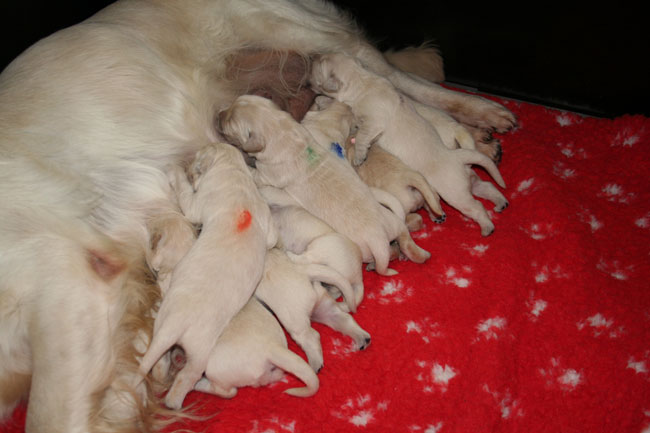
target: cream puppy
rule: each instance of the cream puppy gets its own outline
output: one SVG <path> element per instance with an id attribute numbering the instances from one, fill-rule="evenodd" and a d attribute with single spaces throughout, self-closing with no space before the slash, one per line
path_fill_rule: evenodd
<path id="1" fill-rule="evenodd" d="M 276 106 L 272 101 L 256 96 L 247 95 L 239 97 L 229 109 L 221 112 L 218 117 L 219 130 L 228 140 L 256 158 L 257 184 L 269 185 L 282 189 L 304 208 L 355 242 L 360 247 L 365 262 L 375 261 L 377 272 L 384 275 L 395 274 L 388 267 L 390 255 L 389 243 L 396 238 L 402 247 L 405 235 L 410 238 L 404 223 L 374 199 L 369 189 L 350 168 L 345 161 L 340 161 L 327 150 L 323 150 L 305 128 Z M 431 255 L 414 244 L 405 246 L 405 253 L 412 261 L 423 262 Z"/>
<path id="2" fill-rule="evenodd" d="M 270 308 L 288 333 L 305 352 L 310 365 L 317 372 L 323 367 L 323 357 L 319 333 L 311 327 L 311 320 L 319 321 L 353 338 L 358 349 L 364 349 L 370 342 L 370 335 L 359 327 L 351 316 L 340 309 L 337 304 L 321 286 L 316 290 L 313 283 L 322 282 L 338 286 L 346 300 L 353 300 L 352 290 L 348 282 L 337 272 L 326 266 L 313 264 L 303 265 L 293 262 L 282 250 L 275 248 L 268 252 L 265 263 L 264 274 L 255 292 L 255 296 Z M 348 302 L 349 308 L 354 305 Z"/>
<path id="3" fill-rule="evenodd" d="M 494 229 L 494 225 L 480 202 L 472 197 L 471 164 L 482 165 L 502 188 L 506 186 L 494 162 L 478 151 L 466 149 L 447 149 L 434 127 L 417 113 L 412 104 L 385 79 L 366 70 L 354 58 L 341 54 L 326 54 L 314 60 L 310 81 L 315 90 L 350 105 L 360 120 L 360 128 L 357 134 L 353 159 L 354 165 L 360 165 L 366 158 L 369 149 L 372 144 L 377 144 L 397 157 L 413 169 L 420 172 L 447 203 L 478 223 L 484 236 L 490 235 Z"/>
<path id="4" fill-rule="evenodd" d="M 438 194 L 431 187 L 421 174 L 411 169 L 394 156 L 377 146 L 372 146 L 369 151 L 366 161 L 356 168 L 357 173 L 367 185 L 389 193 L 397 199 L 404 212 L 409 213 L 413 212 L 425 205 L 432 220 L 442 222 L 444 218 Z M 354 147 L 355 138 L 347 139 L 352 133 L 356 133 L 356 119 L 349 105 L 325 96 L 318 96 L 312 108 L 305 116 L 302 123 L 321 145 L 329 144 L 330 150 L 342 158 L 347 157 L 351 158 L 352 153 L 348 150 Z M 434 212 L 439 216 L 434 216 Z"/>
<path id="5" fill-rule="evenodd" d="M 285 371 L 294 375 L 305 383 L 305 387 L 288 389 L 283 392 L 294 396 L 307 397 L 316 393 L 319 387 L 319 379 L 310 366 L 297 354 L 289 350 L 284 331 L 272 313 L 259 302 L 256 298 L 252 297 L 248 302 L 235 316 L 226 327 L 212 350 L 204 375 L 196 384 L 193 389 L 227 398 L 235 397 L 239 387 L 250 386 L 257 387 L 276 382 L 282 378 Z"/>
<path id="6" fill-rule="evenodd" d="M 285 206 L 277 206 L 271 205 L 271 212 L 279 234 L 278 246 L 285 250 L 290 258 L 296 263 L 307 264 L 313 263 L 325 265 L 335 270 L 349 282 L 353 290 L 355 309 L 363 299 L 364 291 L 361 251 L 357 245 L 345 236 L 337 232 L 324 222 L 301 207 L 293 205 Z M 259 190 L 265 198 L 269 187 Z M 346 303 L 341 305 L 344 310 L 348 308 Z"/>
<path id="7" fill-rule="evenodd" d="M 173 181 L 173 187 L 177 191 L 179 204 L 184 214 L 191 222 L 203 225 L 200 236 L 174 269 L 169 289 L 164 296 L 155 322 L 153 339 L 141 362 L 140 372 L 144 376 L 174 343 L 182 346 L 187 356 L 187 363 L 177 375 L 165 399 L 166 406 L 176 409 L 180 408 L 187 392 L 191 390 L 204 372 L 212 348 L 228 323 L 249 299 L 262 275 L 266 251 L 277 242 L 277 234 L 267 205 L 257 190 L 240 152 L 231 146 L 222 143 L 200 149 L 188 170 L 192 185 L 182 172 Z"/>
<path id="8" fill-rule="evenodd" d="M 470 132 L 462 125 L 441 110 L 412 101 L 417 112 L 426 120 L 431 123 L 439 134 L 442 141 L 445 146 L 450 149 L 455 149 L 459 147 L 465 149 L 478 150 L 485 154 L 498 163 L 501 159 L 502 153 L 500 142 L 491 139 L 475 142 Z M 490 201 L 495 205 L 494 211 L 499 212 L 503 210 L 509 205 L 508 201 L 505 197 L 492 183 L 481 180 L 472 168 L 470 175 L 471 190 L 472 194 Z"/>

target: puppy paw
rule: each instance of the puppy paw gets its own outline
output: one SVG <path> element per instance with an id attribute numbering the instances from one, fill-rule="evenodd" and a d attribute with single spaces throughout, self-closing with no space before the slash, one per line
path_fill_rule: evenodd
<path id="1" fill-rule="evenodd" d="M 507 201 L 504 202 L 494 207 L 494 211 L 499 213 L 503 211 L 509 206 L 509 202 Z"/>
<path id="2" fill-rule="evenodd" d="M 444 223 L 446 220 L 446 214 L 443 213 L 443 214 L 433 219 L 432 219 L 435 223 L 440 224 Z"/>
<path id="3" fill-rule="evenodd" d="M 366 336 L 368 337 L 364 337 L 360 342 L 357 342 L 358 350 L 364 350 L 370 345 L 371 341 L 371 337 L 370 336 Z"/>
<path id="4" fill-rule="evenodd" d="M 476 149 L 490 158 L 498 165 L 502 161 L 503 152 L 500 140 L 491 138 L 489 140 L 481 141 L 476 141 Z"/>
<path id="5" fill-rule="evenodd" d="M 491 226 L 486 226 L 481 228 L 481 235 L 485 237 L 490 236 L 494 231 L 494 227 L 493 225 Z"/>

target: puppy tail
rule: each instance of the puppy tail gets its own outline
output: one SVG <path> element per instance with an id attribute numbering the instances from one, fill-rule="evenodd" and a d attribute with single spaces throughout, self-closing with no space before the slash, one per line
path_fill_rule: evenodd
<path id="1" fill-rule="evenodd" d="M 149 372 L 163 355 L 168 350 L 179 340 L 181 331 L 179 326 L 174 329 L 169 329 L 164 325 L 159 329 L 154 331 L 154 335 L 148 349 L 141 359 L 140 366 L 137 377 L 137 384 L 142 382 Z"/>
<path id="2" fill-rule="evenodd" d="M 495 163 L 483 153 L 466 149 L 458 149 L 453 151 L 458 152 L 461 157 L 461 161 L 465 164 L 475 164 L 484 168 L 497 183 L 501 188 L 506 188 L 506 185 Z"/>
<path id="3" fill-rule="evenodd" d="M 402 221 L 406 220 L 405 219 L 405 211 L 401 204 L 394 195 L 384 190 L 373 187 L 369 187 L 376 201 L 390 210 Z"/>
<path id="4" fill-rule="evenodd" d="M 284 391 L 287 394 L 298 397 L 308 397 L 313 395 L 319 390 L 319 380 L 316 374 L 313 370 L 300 356 L 288 349 L 279 346 L 275 346 L 270 355 L 270 362 L 285 371 L 292 374 L 305 383 L 306 387 L 296 388 L 291 388 Z"/>
<path id="5" fill-rule="evenodd" d="M 408 177 L 408 185 L 420 192 L 429 210 L 435 212 L 437 215 L 442 216 L 443 212 L 440 202 L 440 198 L 438 192 L 433 188 L 422 174 L 416 171 L 410 171 Z M 431 219 L 434 220 L 430 212 Z"/>
<path id="6" fill-rule="evenodd" d="M 349 281 L 342 276 L 338 271 L 328 266 L 317 264 L 310 264 L 305 267 L 311 280 L 333 285 L 339 288 L 348 307 L 351 312 L 356 312 L 356 297 L 353 289 Z"/>

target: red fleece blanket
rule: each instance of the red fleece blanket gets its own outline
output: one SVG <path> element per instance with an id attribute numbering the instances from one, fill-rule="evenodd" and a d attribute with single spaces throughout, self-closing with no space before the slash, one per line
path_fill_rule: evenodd
<path id="1" fill-rule="evenodd" d="M 321 388 L 313 398 L 300 399 L 281 392 L 300 383 L 292 376 L 268 388 L 242 388 L 232 401 L 192 392 L 185 403 L 198 404 L 200 414 L 216 414 L 207 421 L 175 425 L 195 431 L 232 433 L 365 432 L 444 433 L 520 432 L 650 433 L 650 191 L 647 172 L 650 167 L 650 118 L 629 115 L 613 120 L 595 119 L 524 103 L 502 101 L 519 117 L 520 127 L 501 137 L 505 154 L 500 169 L 509 187 L 504 191 L 511 204 L 502 214 L 491 213 L 497 229 L 491 237 L 481 238 L 478 226 L 447 206 L 447 222 L 436 226 L 425 215 L 425 228 L 413 234 L 416 241 L 433 255 L 423 266 L 404 261 L 391 265 L 400 273 L 392 278 L 365 273 L 366 296 L 354 318 L 372 335 L 372 344 L 364 352 L 354 352 L 351 340 L 319 324 L 313 325 L 320 333 L 326 364 L 320 374 Z M 20 407 L 0 432 L 22 432 L 25 407 Z M 302 355 L 295 343 L 289 346 Z"/>

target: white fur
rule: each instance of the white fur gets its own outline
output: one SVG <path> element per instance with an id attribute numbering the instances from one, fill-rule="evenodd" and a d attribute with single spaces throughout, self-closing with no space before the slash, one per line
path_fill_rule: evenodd
<path id="1" fill-rule="evenodd" d="M 331 5 L 314 0 L 295 2 L 283 0 L 171 0 L 167 1 L 123 0 L 111 5 L 79 25 L 62 30 L 30 47 L 0 74 L 0 293 L 0 416 L 6 416 L 20 399 L 29 397 L 26 432 L 87 432 L 105 419 L 112 420 L 103 430 L 116 431 L 141 422 L 133 403 L 128 416 L 103 403 L 102 395 L 126 372 L 116 368 L 117 341 L 129 337 L 124 329 L 125 306 L 143 292 L 133 293 L 134 285 L 147 279 L 130 265 L 142 263 L 150 243 L 151 219 L 174 209 L 164 168 L 187 161 L 203 145 L 220 141 L 212 126 L 215 113 L 231 104 L 236 96 L 225 79 L 225 56 L 243 47 L 295 50 L 306 55 L 340 50 L 363 59 L 364 63 L 425 103 L 441 106 L 466 106 L 460 115 L 475 126 L 503 128 L 509 123 L 512 115 L 495 104 L 420 82 L 386 64 L 381 54 L 362 38 L 353 23 Z M 128 280 L 113 279 L 107 284 L 88 263 L 88 251 L 112 251 L 112 242 L 133 256 L 123 260 L 129 267 L 121 274 Z M 20 375 L 28 380 L 14 382 Z"/>
<path id="2" fill-rule="evenodd" d="M 189 169 L 192 185 L 182 171 L 173 181 L 182 211 L 191 222 L 203 224 L 200 236 L 173 270 L 169 289 L 165 294 L 155 322 L 153 339 L 141 362 L 141 373 L 146 374 L 167 350 L 177 343 L 185 350 L 187 362 L 181 371 L 177 373 L 172 386 L 164 399 L 170 408 L 180 408 L 187 392 L 191 390 L 204 372 L 212 348 L 232 317 L 245 305 L 261 278 L 267 249 L 276 244 L 277 233 L 267 205 L 257 190 L 240 152 L 230 145 L 221 143 L 213 146 L 207 146 L 198 152 Z"/>
<path id="3" fill-rule="evenodd" d="M 311 327 L 311 320 L 320 321 L 353 338 L 359 349 L 365 348 L 370 341 L 370 335 L 359 327 L 351 316 L 340 309 L 337 304 L 320 285 L 315 290 L 314 285 L 322 282 L 335 285 L 341 290 L 346 298 L 352 296 L 352 290 L 346 280 L 335 271 L 323 265 L 311 264 L 298 264 L 291 260 L 284 251 L 276 248 L 269 251 L 265 264 L 264 275 L 255 292 L 256 297 L 266 304 L 273 311 L 280 322 L 293 339 L 306 353 L 310 365 L 317 373 L 323 366 L 323 356 L 319 333 Z"/>
<path id="4" fill-rule="evenodd" d="M 251 386 L 257 387 L 276 382 L 283 377 L 283 371 L 293 374 L 307 385 L 302 388 L 292 388 L 284 391 L 292 396 L 309 397 L 318 391 L 319 381 L 315 373 L 301 357 L 289 350 L 284 332 L 274 315 L 252 297 L 227 326 L 211 352 L 205 375 L 195 386 L 196 390 L 213 394 L 226 398 L 235 397 L 238 387 Z"/>

